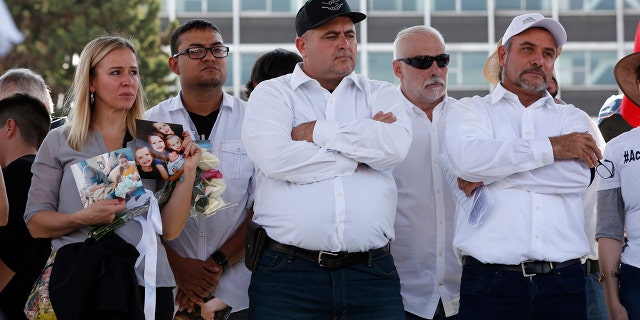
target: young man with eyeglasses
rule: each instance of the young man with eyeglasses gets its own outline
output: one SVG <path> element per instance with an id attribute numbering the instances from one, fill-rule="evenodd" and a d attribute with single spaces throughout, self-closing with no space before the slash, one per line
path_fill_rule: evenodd
<path id="1" fill-rule="evenodd" d="M 584 226 L 583 194 L 590 183 L 591 170 L 603 156 L 589 132 L 591 120 L 585 112 L 570 105 L 557 105 L 547 90 L 558 51 L 566 42 L 567 36 L 563 26 L 557 21 L 535 12 L 515 17 L 506 30 L 497 51 L 497 57 L 501 70 L 501 81 L 490 95 L 461 99 L 447 109 L 442 158 L 449 170 L 466 182 L 473 193 L 482 192 L 488 200 L 475 210 L 484 209 L 481 217 L 475 221 L 458 205 L 453 244 L 463 266 L 461 282 L 459 319 L 487 319 L 586 319 L 585 277 L 581 259 L 589 253 L 589 242 Z"/>
<path id="2" fill-rule="evenodd" d="M 253 166 L 240 140 L 240 130 L 245 110 L 245 102 L 224 92 L 223 88 L 227 75 L 227 57 L 229 49 L 224 43 L 219 29 L 208 21 L 196 19 L 187 22 L 175 30 L 171 38 L 171 56 L 168 62 L 170 69 L 180 78 L 181 90 L 177 96 L 160 103 L 146 112 L 147 120 L 181 124 L 197 140 L 208 140 L 210 147 L 206 148 L 220 159 L 219 169 L 223 174 L 227 187 L 223 197 L 226 202 L 238 205 L 220 210 L 210 217 L 198 219 L 190 218 L 179 237 L 166 243 L 168 258 L 178 286 L 177 301 L 180 305 L 179 317 L 188 318 L 184 311 L 192 311 L 199 306 L 206 312 L 216 311 L 223 312 L 228 306 L 233 309 L 229 319 L 247 319 L 249 273 L 243 263 L 245 224 L 250 215 L 253 198 Z"/>
<path id="3" fill-rule="evenodd" d="M 397 34 L 394 44 L 393 72 L 400 81 L 399 88 L 413 114 L 412 125 L 413 136 L 411 146 L 404 161 L 392 169 L 398 189 L 398 200 L 396 220 L 394 226 L 396 237 L 391 246 L 397 270 L 399 274 L 406 320 L 439 319 L 455 319 L 458 311 L 461 267 L 453 250 L 453 222 L 455 214 L 455 201 L 447 181 L 441 170 L 439 156 L 440 151 L 439 138 L 443 133 L 445 109 L 457 100 L 446 95 L 449 56 L 445 51 L 444 39 L 439 31 L 429 26 L 420 25 L 404 29 Z"/>

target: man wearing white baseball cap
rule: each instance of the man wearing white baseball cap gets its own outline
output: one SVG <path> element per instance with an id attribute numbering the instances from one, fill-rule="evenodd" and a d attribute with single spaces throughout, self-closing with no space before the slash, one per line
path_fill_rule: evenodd
<path id="1" fill-rule="evenodd" d="M 459 319 L 563 319 L 586 319 L 585 277 L 580 258 L 589 253 L 589 242 L 584 229 L 582 195 L 590 183 L 591 175 L 589 168 L 595 167 L 602 156 L 594 139 L 589 133 L 591 121 L 586 113 L 570 105 L 557 105 L 547 90 L 559 48 L 566 44 L 567 34 L 559 22 L 536 13 L 516 16 L 507 29 L 497 50 L 501 79 L 494 91 L 488 96 L 465 98 L 450 106 L 446 116 L 446 123 L 456 123 L 445 128 L 442 157 L 444 163 L 459 179 L 459 185 L 467 195 L 480 192 L 487 201 L 472 210 L 477 216 L 468 214 L 461 205 L 457 207 L 453 246 L 463 265 Z"/>

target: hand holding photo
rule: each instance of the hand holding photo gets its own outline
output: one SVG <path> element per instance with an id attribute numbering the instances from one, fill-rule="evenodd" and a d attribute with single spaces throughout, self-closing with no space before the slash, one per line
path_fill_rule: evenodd
<path id="1" fill-rule="evenodd" d="M 73 174 L 83 206 L 86 207 L 92 203 L 100 200 L 122 198 L 126 200 L 133 196 L 144 194 L 144 188 L 142 185 L 141 178 L 133 161 L 133 156 L 129 148 L 123 148 L 117 150 L 84 160 L 71 166 Z"/>
<path id="2" fill-rule="evenodd" d="M 137 166 L 142 178 L 173 181 L 180 179 L 183 172 L 182 167 L 184 160 L 182 155 L 183 139 L 181 135 L 183 131 L 182 125 L 155 121 L 141 120 L 136 120 L 136 141 L 134 154 Z"/>

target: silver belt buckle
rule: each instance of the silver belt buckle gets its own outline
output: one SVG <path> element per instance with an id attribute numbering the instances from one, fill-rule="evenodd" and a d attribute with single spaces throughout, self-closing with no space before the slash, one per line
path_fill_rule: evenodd
<path id="1" fill-rule="evenodd" d="M 323 267 L 327 267 L 323 264 L 323 258 L 322 260 L 323 255 L 331 256 L 335 257 L 338 256 L 338 253 L 331 252 L 327 251 L 321 251 L 323 250 L 319 251 L 319 252 L 317 261 L 319 266 Z"/>
<path id="2" fill-rule="evenodd" d="M 530 262 L 534 262 L 534 260 L 528 260 L 521 262 L 520 266 L 521 266 L 523 276 L 526 277 L 532 277 L 536 275 L 537 274 L 529 274 L 526 272 L 526 268 L 525 264 Z M 553 270 L 554 268 L 553 264 L 552 262 L 548 262 L 549 264 L 550 270 Z"/>
<path id="3" fill-rule="evenodd" d="M 520 264 L 523 276 L 526 277 L 532 277 L 536 275 L 537 274 L 529 274 L 526 272 L 526 268 L 525 264 L 531 262 L 533 262 L 533 260 L 527 260 L 520 263 Z"/>

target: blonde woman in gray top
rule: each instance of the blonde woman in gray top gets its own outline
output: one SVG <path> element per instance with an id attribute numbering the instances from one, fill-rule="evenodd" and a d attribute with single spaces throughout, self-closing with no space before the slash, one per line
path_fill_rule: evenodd
<path id="1" fill-rule="evenodd" d="M 120 37 L 108 36 L 92 40 L 83 49 L 72 86 L 70 103 L 73 107 L 69 123 L 50 132 L 45 139 L 32 167 L 34 172 L 25 215 L 25 219 L 32 236 L 52 238 L 52 250 L 58 251 L 53 267 L 50 290 L 54 288 L 54 276 L 61 261 L 61 253 L 66 246 L 78 243 L 98 245 L 109 239 L 119 242 L 123 240 L 137 248 L 140 258 L 135 265 L 135 277 L 139 288 L 125 293 L 126 305 L 118 316 L 136 314 L 139 318 L 144 306 L 144 317 L 148 319 L 173 319 L 173 301 L 172 288 L 175 284 L 163 247 L 159 242 L 158 233 L 167 239 L 173 239 L 180 233 L 189 215 L 191 192 L 195 177 L 195 170 L 201 154 L 200 149 L 186 136 L 184 145 L 185 167 L 184 180 L 177 183 L 172 196 L 160 210 L 161 221 L 150 222 L 154 214 L 151 210 L 141 216 L 147 219 L 136 219 L 116 229 L 115 234 L 95 242 L 88 240 L 89 226 L 109 224 L 113 221 L 116 213 L 126 209 L 123 199 L 100 200 L 84 208 L 75 187 L 74 178 L 70 166 L 80 161 L 125 147 L 128 141 L 135 137 L 135 120 L 143 118 L 144 100 L 135 48 L 131 41 Z M 67 295 L 55 297 L 51 294 L 55 312 L 59 318 L 63 318 L 64 299 L 72 299 Z M 117 315 L 107 313 L 96 307 L 87 311 L 90 315 L 81 314 L 81 318 L 100 316 L 112 318 Z M 113 292 L 120 293 L 127 290 L 107 282 Z M 155 190 L 155 181 L 146 181 L 145 188 Z M 80 273 L 73 275 L 78 278 L 91 270 L 79 269 Z M 63 290 L 73 286 L 71 281 L 62 286 Z M 100 299 L 96 297 L 78 297 L 88 299 Z M 113 302 L 113 296 L 105 301 Z M 56 304 L 54 298 L 62 302 Z M 90 295 L 97 292 L 86 292 Z"/>

